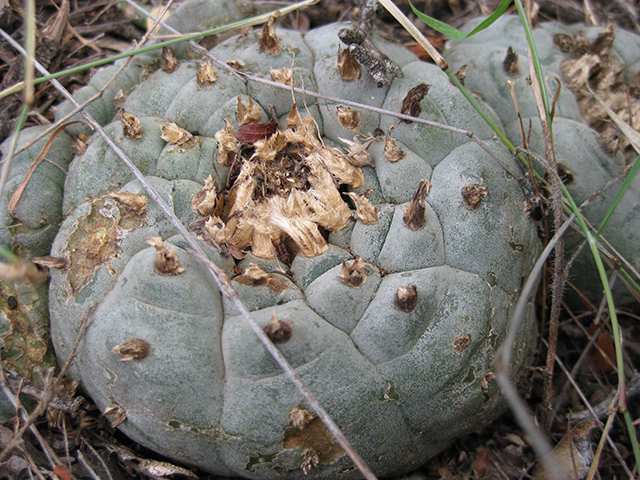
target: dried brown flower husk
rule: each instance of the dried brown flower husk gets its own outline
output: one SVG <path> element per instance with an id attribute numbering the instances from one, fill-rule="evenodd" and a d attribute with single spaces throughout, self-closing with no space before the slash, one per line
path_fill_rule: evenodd
<path id="1" fill-rule="evenodd" d="M 478 184 L 471 184 L 463 187 L 461 192 L 464 202 L 466 206 L 469 210 L 473 210 L 479 207 L 483 198 L 489 193 L 487 188 Z"/>
<path id="2" fill-rule="evenodd" d="M 337 108 L 337 116 L 338 120 L 342 127 L 353 132 L 357 132 L 362 124 L 363 118 L 361 113 L 349 107 L 345 107 L 340 104 Z"/>
<path id="3" fill-rule="evenodd" d="M 407 205 L 405 206 L 404 211 L 403 222 L 406 227 L 412 231 L 416 231 L 424 227 L 426 223 L 426 210 L 424 202 L 431 188 L 431 183 L 427 180 L 421 180 L 418 188 Z"/>
<path id="4" fill-rule="evenodd" d="M 141 123 L 138 117 L 129 112 L 121 109 L 118 115 L 122 125 L 123 129 L 124 136 L 129 139 L 133 140 L 137 140 L 141 139 L 143 135 L 143 131 Z"/>
<path id="5" fill-rule="evenodd" d="M 180 65 L 180 63 L 175 56 L 173 49 L 169 46 L 162 47 L 161 60 L 161 70 L 167 73 L 171 73 L 175 71 Z"/>
<path id="6" fill-rule="evenodd" d="M 179 258 L 174 248 L 170 246 L 165 245 L 161 237 L 151 237 L 146 240 L 149 245 L 153 246 L 156 250 L 156 260 L 154 270 L 161 275 L 177 275 L 184 272 L 186 268 L 180 264 Z"/>
<path id="7" fill-rule="evenodd" d="M 503 67 L 505 72 L 509 75 L 514 76 L 519 74 L 518 55 L 512 48 L 513 47 L 509 46 L 507 52 L 506 56 L 503 62 Z"/>
<path id="8" fill-rule="evenodd" d="M 109 407 L 107 407 L 103 413 L 103 416 L 114 415 L 113 419 L 111 420 L 110 425 L 113 428 L 115 428 L 122 424 L 126 420 L 127 416 L 125 409 L 118 404 L 114 403 Z"/>
<path id="9" fill-rule="evenodd" d="M 146 208 L 148 204 L 148 199 L 145 195 L 118 191 L 108 193 L 106 197 L 116 200 L 120 205 L 124 206 L 131 211 L 136 212 L 143 212 Z"/>
<path id="10" fill-rule="evenodd" d="M 225 224 L 219 217 L 215 216 L 210 216 L 205 223 L 204 227 L 205 231 L 209 234 L 216 244 L 220 246 L 225 245 L 228 241 L 230 236 Z"/>
<path id="11" fill-rule="evenodd" d="M 349 49 L 342 49 L 339 45 L 338 58 L 338 70 L 341 80 L 346 81 L 359 81 L 361 78 L 361 66 L 355 57 L 351 53 Z"/>
<path id="12" fill-rule="evenodd" d="M 206 58 L 203 63 L 200 64 L 196 77 L 199 86 L 203 88 L 208 88 L 212 87 L 215 83 L 217 79 L 217 74 L 213 67 L 212 62 L 210 58 Z"/>
<path id="13" fill-rule="evenodd" d="M 417 287 L 412 284 L 406 287 L 402 286 L 399 286 L 394 296 L 394 305 L 399 309 L 405 312 L 410 312 L 414 310 L 417 306 L 418 298 Z"/>
<path id="14" fill-rule="evenodd" d="M 264 331 L 272 342 L 275 344 L 279 344 L 286 343 L 291 337 L 294 327 L 293 323 L 289 320 L 279 320 L 274 309 L 270 323 L 264 327 Z"/>
<path id="15" fill-rule="evenodd" d="M 366 280 L 367 276 L 370 272 L 367 268 L 363 259 L 360 257 L 351 263 L 344 262 L 340 272 L 337 277 L 338 281 L 352 288 L 360 288 Z"/>
<path id="16" fill-rule="evenodd" d="M 122 344 L 118 345 L 112 349 L 112 352 L 119 355 L 122 362 L 137 360 L 141 360 L 147 357 L 150 350 L 148 342 L 141 339 L 135 339 Z"/>
<path id="17" fill-rule="evenodd" d="M 279 69 L 270 69 L 270 73 L 271 79 L 275 82 L 286 85 L 291 86 L 295 86 L 296 84 L 295 80 L 293 77 L 293 70 L 287 67 L 283 67 Z"/>
<path id="18" fill-rule="evenodd" d="M 353 165 L 360 167 L 367 165 L 373 165 L 372 161 L 367 149 L 372 142 L 375 141 L 375 137 L 368 140 L 363 144 L 360 143 L 358 136 L 354 136 L 353 142 L 352 141 L 339 137 L 339 140 L 346 144 L 348 148 L 348 152 L 346 156 L 347 160 Z"/>
<path id="19" fill-rule="evenodd" d="M 202 190 L 195 195 L 192 200 L 192 209 L 200 215 L 203 216 L 209 216 L 213 212 L 217 202 L 217 190 L 211 174 L 205 180 L 205 184 Z"/>
<path id="20" fill-rule="evenodd" d="M 313 420 L 314 416 L 310 411 L 297 405 L 290 410 L 289 415 L 289 421 L 292 426 L 299 429 L 302 429 Z"/>
<path id="21" fill-rule="evenodd" d="M 214 137 L 218 143 L 217 162 L 222 166 L 230 166 L 233 162 L 239 153 L 238 142 L 231 124 L 227 119 L 224 119 L 226 124 L 225 128 L 215 133 Z"/>
<path id="22" fill-rule="evenodd" d="M 377 223 L 380 214 L 378 208 L 372 205 L 370 201 L 363 195 L 360 195 L 354 192 L 347 192 L 347 194 L 353 201 L 356 207 L 356 215 L 361 222 L 368 225 Z"/>
<path id="23" fill-rule="evenodd" d="M 269 17 L 267 23 L 263 25 L 259 37 L 259 51 L 268 52 L 275 55 L 280 52 L 279 46 L 281 42 L 280 38 L 275 34 L 275 22 L 280 15 L 279 10 Z"/>
<path id="24" fill-rule="evenodd" d="M 187 148 L 191 143 L 193 136 L 190 132 L 183 128 L 172 122 L 169 122 L 161 126 L 162 133 L 161 138 L 172 145 L 176 145 L 181 150 Z"/>
<path id="25" fill-rule="evenodd" d="M 397 162 L 401 160 L 406 156 L 406 152 L 397 146 L 396 139 L 390 136 L 396 125 L 394 122 L 389 128 L 386 135 L 384 151 L 383 152 L 386 159 L 393 163 Z"/>
<path id="26" fill-rule="evenodd" d="M 237 120 L 239 125 L 241 126 L 246 124 L 258 122 L 260 120 L 262 112 L 258 104 L 254 104 L 251 96 L 248 97 L 249 99 L 248 103 L 242 102 L 241 96 L 238 96 L 237 103 Z"/>
<path id="27" fill-rule="evenodd" d="M 402 114 L 417 117 L 421 114 L 421 107 L 420 103 L 427 94 L 430 88 L 430 85 L 424 83 L 420 83 L 409 91 L 403 100 L 401 111 Z M 411 120 L 402 120 L 402 122 L 411 123 Z"/>

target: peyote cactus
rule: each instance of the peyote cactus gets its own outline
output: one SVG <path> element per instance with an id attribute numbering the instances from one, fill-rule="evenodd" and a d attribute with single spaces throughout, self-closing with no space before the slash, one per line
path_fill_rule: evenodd
<path id="1" fill-rule="evenodd" d="M 381 475 L 409 470 L 448 445 L 453 439 L 490 421 L 506 408 L 492 373 L 492 360 L 505 338 L 510 312 L 539 249 L 536 228 L 523 212 L 524 197 L 518 180 L 466 136 L 312 99 L 293 92 L 239 79 L 205 60 L 182 61 L 174 72 L 157 70 L 127 96 L 119 119 L 105 127 L 202 243 L 210 258 L 229 275 L 241 298 L 373 470 Z M 358 472 L 227 299 L 221 297 L 204 267 L 186 253 L 185 243 L 101 138 L 95 136 L 68 169 L 63 208 L 66 218 L 53 245 L 52 256 L 66 259 L 67 268 L 52 271 L 50 298 L 52 334 L 59 359 L 68 357 L 83 317 L 90 321 L 73 370 L 102 411 L 115 412 L 120 429 L 136 441 L 176 460 L 218 474 L 262 478 L 355 478 Z M 332 25 L 304 33 L 269 29 L 229 39 L 211 51 L 215 57 L 266 78 L 469 129 L 489 143 L 513 172 L 516 164 L 443 73 L 390 42 L 374 37 L 374 43 L 400 66 L 405 75 L 380 88 L 368 73 L 339 53 L 338 31 L 348 25 Z M 517 337 L 511 372 L 516 377 L 535 346 L 534 315 L 530 304 Z"/>
<path id="2" fill-rule="evenodd" d="M 620 29 L 577 26 L 568 27 L 548 21 L 533 29 L 533 35 L 551 97 L 558 88 L 558 80 L 562 81 L 553 119 L 554 147 L 558 161 L 565 167 L 563 180 L 575 201 L 579 204 L 586 200 L 608 182 L 622 173 L 626 165 L 623 139 L 586 87 L 599 95 L 624 121 L 629 121 L 629 106 L 634 117 L 630 124 L 639 125 L 640 106 L 637 97 L 628 102 L 624 85 L 631 86 L 640 69 L 640 37 Z M 523 144 L 520 127 L 507 81 L 513 82 L 519 109 L 529 136 L 530 149 L 543 156 L 545 151 L 536 105 L 528 80 L 527 44 L 520 20 L 517 16 L 503 16 L 492 27 L 462 42 L 450 41 L 444 55 L 453 71 L 466 64 L 466 87 L 471 91 L 476 92 L 492 107 L 502 120 L 506 134 L 516 146 Z M 640 222 L 640 180 L 636 177 L 601 234 L 638 271 L 640 264 L 637 233 Z M 573 263 L 569 279 L 590 299 L 598 302 L 602 292 L 590 251 L 584 250 Z M 615 186 L 592 201 L 583 213 L 589 222 L 598 228 L 617 191 Z M 615 293 L 618 303 L 630 303 L 634 298 L 619 280 Z M 566 237 L 569 251 L 574 251 L 582 239 L 578 233 L 569 231 Z M 476 19 L 464 28 L 470 32 L 481 19 Z M 587 124 L 598 127 L 603 133 L 602 137 Z M 534 166 L 541 171 L 540 165 L 534 161 Z"/>

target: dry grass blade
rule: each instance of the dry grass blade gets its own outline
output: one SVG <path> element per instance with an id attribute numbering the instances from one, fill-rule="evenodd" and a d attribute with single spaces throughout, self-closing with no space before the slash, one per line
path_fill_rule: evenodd
<path id="1" fill-rule="evenodd" d="M 77 123 L 87 123 L 80 121 L 71 121 L 73 122 L 68 122 L 61 125 L 56 129 L 50 137 L 40 153 L 29 169 L 23 180 L 13 194 L 8 204 L 7 210 L 12 214 L 21 196 L 36 168 L 45 158 L 56 137 L 69 125 Z"/>

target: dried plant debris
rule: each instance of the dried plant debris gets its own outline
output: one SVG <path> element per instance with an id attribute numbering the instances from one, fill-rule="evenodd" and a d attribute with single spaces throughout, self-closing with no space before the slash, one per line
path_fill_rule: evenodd
<path id="1" fill-rule="evenodd" d="M 351 263 L 344 262 L 340 272 L 336 278 L 339 282 L 352 288 L 360 288 L 366 280 L 367 276 L 370 272 L 362 258 L 358 258 Z"/>
<path id="2" fill-rule="evenodd" d="M 471 184 L 463 187 L 461 191 L 464 203 L 469 210 L 473 210 L 479 207 L 481 203 L 482 199 L 488 195 L 488 189 L 485 187 L 478 184 Z"/>
<path id="3" fill-rule="evenodd" d="M 235 278 L 238 283 L 246 285 L 261 286 L 267 286 L 273 293 L 280 294 L 285 290 L 290 288 L 287 282 L 282 277 L 272 274 L 266 272 L 254 263 L 250 263 L 249 267 L 239 277 Z"/>
<path id="4" fill-rule="evenodd" d="M 338 72 L 341 80 L 346 81 L 359 81 L 361 78 L 362 72 L 361 66 L 356 59 L 351 53 L 349 49 L 343 49 L 339 46 L 338 57 Z"/>
<path id="5" fill-rule="evenodd" d="M 167 73 L 171 73 L 175 71 L 179 67 L 180 63 L 175 56 L 173 49 L 169 46 L 162 47 L 161 60 L 161 70 Z"/>
<path id="6" fill-rule="evenodd" d="M 161 138 L 172 145 L 176 145 L 180 151 L 184 151 L 194 144 L 190 141 L 195 137 L 189 132 L 171 121 L 161 126 L 162 133 Z"/>
<path id="7" fill-rule="evenodd" d="M 233 127 L 228 120 L 224 119 L 227 126 L 222 130 L 216 132 L 214 136 L 218 143 L 218 147 L 217 162 L 222 166 L 231 166 L 239 153 L 238 140 L 234 132 Z"/>
<path id="8" fill-rule="evenodd" d="M 411 116 L 418 117 L 422 111 L 420 103 L 427 94 L 431 86 L 425 83 L 421 83 L 409 91 L 403 100 L 401 111 L 402 114 Z M 409 120 L 404 120 L 403 118 L 402 122 L 407 123 L 413 123 Z"/>
<path id="9" fill-rule="evenodd" d="M 403 222 L 406 227 L 412 231 L 416 231 L 422 228 L 426 225 L 426 215 L 425 200 L 431 188 L 431 183 L 427 180 L 422 180 L 412 198 L 404 208 Z"/>
<path id="10" fill-rule="evenodd" d="M 172 275 L 177 275 L 184 272 L 187 268 L 180 264 L 180 263 L 177 253 L 173 247 L 165 245 L 161 237 L 154 237 L 147 239 L 147 243 L 156 249 L 156 260 L 154 269 L 158 274 L 167 276 Z"/>
<path id="11" fill-rule="evenodd" d="M 405 287 L 403 286 L 399 286 L 394 296 L 394 300 L 393 302 L 395 307 L 405 312 L 412 312 L 416 308 L 418 300 L 418 294 L 416 285 L 411 284 Z"/>
<path id="12" fill-rule="evenodd" d="M 236 118 L 240 127 L 246 124 L 258 122 L 261 117 L 261 110 L 259 105 L 254 104 L 251 96 L 248 97 L 248 103 L 245 104 L 242 100 L 241 96 L 238 96 L 237 103 L 237 114 Z"/>
<path id="13" fill-rule="evenodd" d="M 314 415 L 310 411 L 305 408 L 298 406 L 294 406 L 289 413 L 289 421 L 292 426 L 299 429 L 303 429 L 307 425 L 314 419 Z"/>
<path id="14" fill-rule="evenodd" d="M 135 339 L 122 344 L 118 345 L 112 349 L 112 352 L 119 355 L 122 362 L 137 360 L 141 360 L 147 357 L 149 353 L 149 344 L 145 340 L 139 339 Z"/>
<path id="15" fill-rule="evenodd" d="M 354 132 L 358 132 L 363 120 L 362 114 L 356 110 L 349 107 L 345 107 L 341 105 L 337 106 L 337 117 L 339 122 L 342 127 L 346 129 Z"/>
<path id="16" fill-rule="evenodd" d="M 353 165 L 359 167 L 367 165 L 373 165 L 373 163 L 367 149 L 371 143 L 376 139 L 372 138 L 368 140 L 363 144 L 360 143 L 357 134 L 352 141 L 339 137 L 339 140 L 346 144 L 348 148 L 348 152 L 345 158 Z"/>
<path id="17" fill-rule="evenodd" d="M 110 423 L 111 427 L 115 428 L 120 425 L 126 421 L 127 415 L 125 409 L 121 406 L 116 403 L 114 403 L 105 409 L 103 413 L 104 416 L 108 416 L 113 415 L 113 417 Z"/>
<path id="18" fill-rule="evenodd" d="M 454 340 L 454 350 L 458 353 L 462 353 L 468 348 L 471 343 L 471 339 L 470 335 L 466 334 L 464 334 L 457 336 Z"/>
<path id="19" fill-rule="evenodd" d="M 509 75 L 513 76 L 518 75 L 519 71 L 518 58 L 518 54 L 513 50 L 511 46 L 509 46 L 507 52 L 506 56 L 503 62 L 503 67 L 505 72 Z"/>
<path id="20" fill-rule="evenodd" d="M 352 212 L 339 190 L 341 184 L 356 189 L 364 183 L 364 177 L 360 168 L 349 162 L 344 154 L 336 148 L 328 147 L 318 139 L 314 121 L 310 116 L 302 119 L 294 105 L 288 119 L 288 129 L 278 130 L 267 137 L 255 141 L 248 150 L 241 150 L 229 122 L 226 128 L 215 134 L 220 146 L 219 160 L 228 166 L 230 154 L 239 155 L 238 171 L 225 198 L 225 204 L 220 219 L 224 224 L 224 236 L 229 244 L 240 250 L 251 248 L 253 253 L 262 258 L 277 258 L 278 245 L 287 244 L 293 255 L 316 256 L 326 251 L 328 246 L 323 233 L 338 231 L 350 223 Z"/>
<path id="21" fill-rule="evenodd" d="M 215 83 L 217 79 L 217 74 L 213 67 L 212 62 L 210 58 L 206 58 L 204 62 L 200 64 L 196 77 L 199 86 L 203 88 L 208 88 L 212 87 Z"/>
<path id="22" fill-rule="evenodd" d="M 205 178 L 205 184 L 202 190 L 195 195 L 192 200 L 192 209 L 200 215 L 204 217 L 209 216 L 212 214 L 217 203 L 217 189 L 215 184 L 211 175 L 210 174 L 206 180 Z"/>
<path id="23" fill-rule="evenodd" d="M 607 152 L 614 155 L 619 151 L 626 152 L 632 148 L 629 142 L 614 125 L 600 101 L 634 129 L 640 132 L 640 85 L 626 83 L 622 77 L 625 65 L 617 63 L 611 53 L 612 44 L 615 37 L 615 30 L 613 24 L 608 24 L 595 40 L 591 42 L 580 36 L 555 35 L 555 44 L 563 50 L 572 54 L 572 58 L 563 62 L 561 70 L 566 85 L 576 94 L 582 115 L 591 126 L 601 133 L 601 143 Z"/>
<path id="24" fill-rule="evenodd" d="M 458 71 L 454 73 L 455 78 L 464 86 L 465 85 L 465 81 L 467 74 L 467 65 L 465 64 L 460 67 Z"/>
<path id="25" fill-rule="evenodd" d="M 275 22 L 279 16 L 279 11 L 275 15 L 270 16 L 266 24 L 263 25 L 259 37 L 259 50 L 263 52 L 268 52 L 275 55 L 280 52 L 279 46 L 281 42 L 280 38 L 275 34 Z"/>
<path id="26" fill-rule="evenodd" d="M 274 82 L 290 86 L 295 86 L 296 84 L 295 80 L 293 77 L 293 70 L 287 67 L 283 67 L 279 69 L 270 68 L 270 74 L 271 78 Z"/>
<path id="27" fill-rule="evenodd" d="M 124 136 L 129 139 L 133 140 L 137 140 L 141 139 L 143 135 L 143 131 L 141 123 L 138 117 L 124 110 L 120 110 L 119 114 L 119 118 L 121 122 L 123 129 Z"/>
<path id="28" fill-rule="evenodd" d="M 275 344 L 282 344 L 287 342 L 291 337 L 294 328 L 293 323 L 289 320 L 279 320 L 275 310 L 274 311 L 270 323 L 264 327 L 264 331 L 271 341 Z"/>
<path id="29" fill-rule="evenodd" d="M 379 211 L 377 207 L 373 206 L 369 200 L 362 194 L 358 194 L 354 192 L 347 192 L 347 194 L 352 200 L 356 208 L 356 213 L 358 220 L 364 224 L 368 225 L 377 223 L 379 216 Z"/>
<path id="30" fill-rule="evenodd" d="M 400 161 L 406 156 L 406 152 L 401 149 L 397 144 L 395 138 L 391 138 L 391 133 L 397 124 L 393 123 L 389 128 L 386 135 L 385 140 L 384 155 L 387 160 L 394 163 Z"/>
<path id="31" fill-rule="evenodd" d="M 277 131 L 278 126 L 278 122 L 267 122 L 265 123 L 250 123 L 243 125 L 236 130 L 235 135 L 239 141 L 251 144 L 267 138 Z"/>

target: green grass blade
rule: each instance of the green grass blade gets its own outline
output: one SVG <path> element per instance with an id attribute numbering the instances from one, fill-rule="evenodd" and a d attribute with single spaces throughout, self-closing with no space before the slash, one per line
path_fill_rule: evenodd
<path id="1" fill-rule="evenodd" d="M 427 25 L 433 29 L 453 39 L 460 40 L 467 38 L 487 28 L 491 25 L 501 16 L 505 13 L 512 1 L 513 0 L 502 0 L 500 4 L 492 14 L 478 25 L 474 30 L 467 34 L 465 34 L 459 30 L 421 12 L 415 8 L 411 1 L 408 1 L 414 13 Z"/>
<path id="2" fill-rule="evenodd" d="M 605 227 L 609 219 L 614 212 L 617 206 L 621 200 L 624 194 L 635 177 L 636 173 L 640 168 L 640 156 L 638 156 L 634 162 L 632 167 L 627 174 L 625 179 L 622 185 L 617 193 L 604 218 L 599 229 L 594 237 L 598 238 Z"/>

